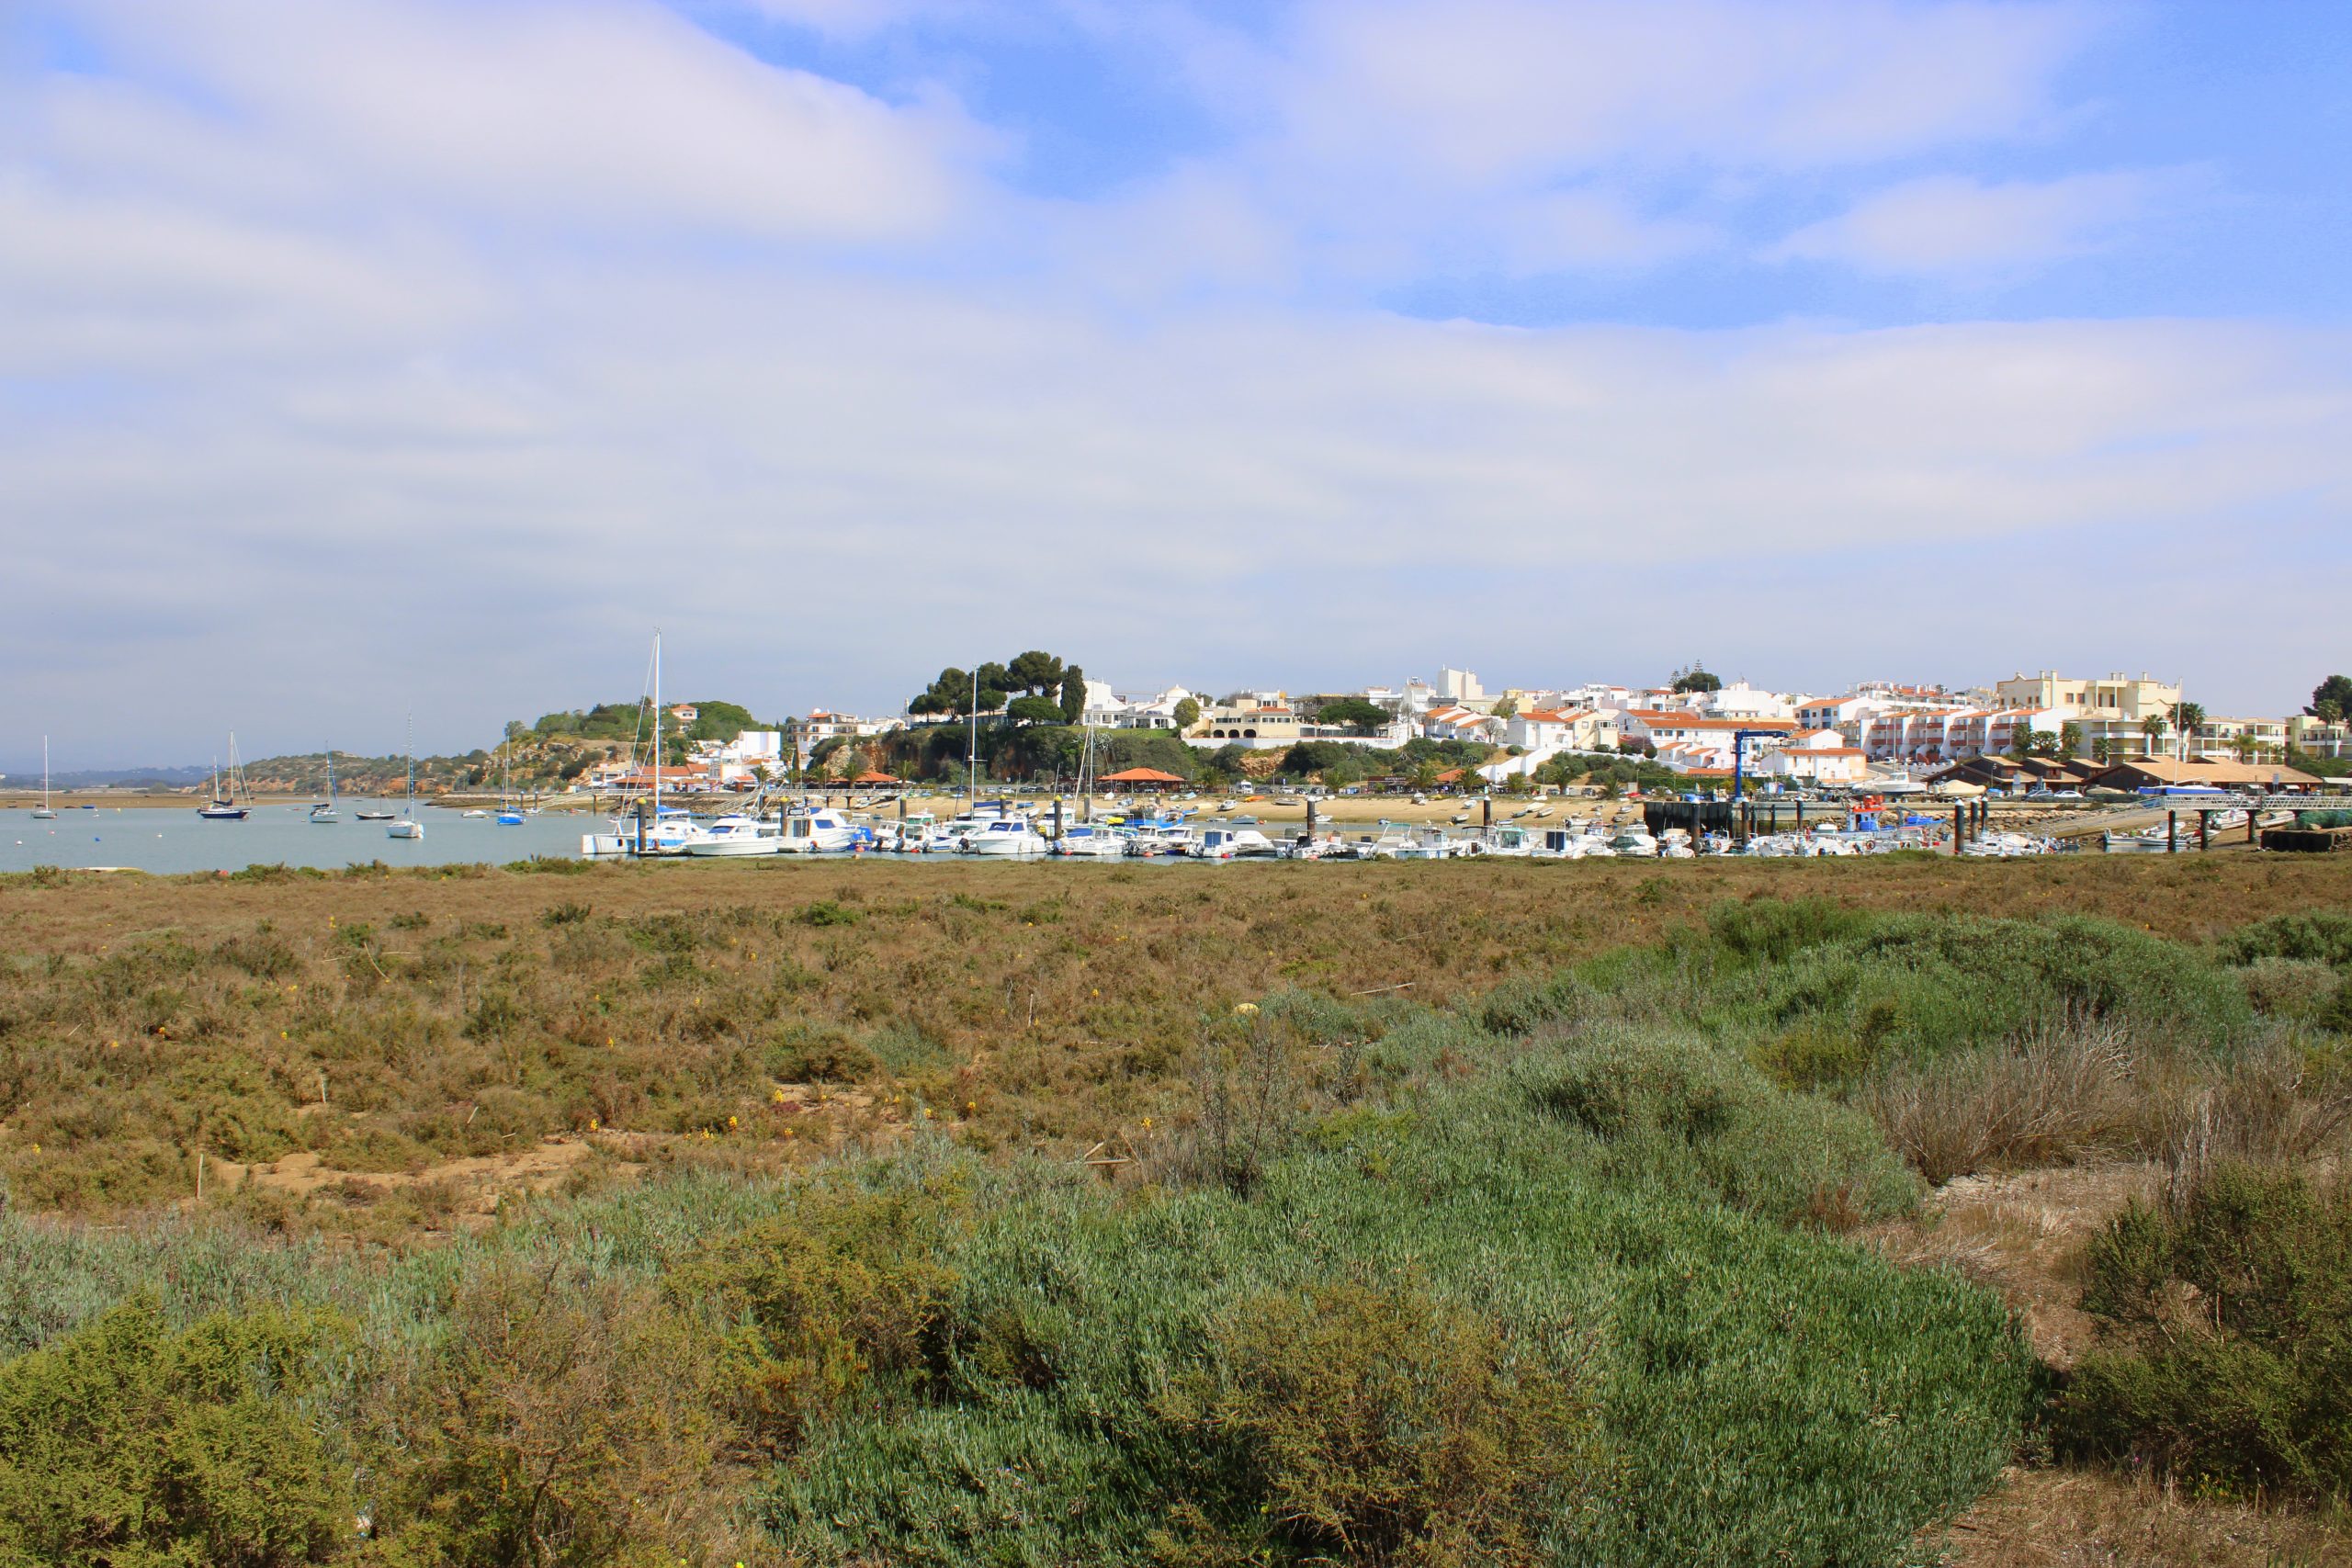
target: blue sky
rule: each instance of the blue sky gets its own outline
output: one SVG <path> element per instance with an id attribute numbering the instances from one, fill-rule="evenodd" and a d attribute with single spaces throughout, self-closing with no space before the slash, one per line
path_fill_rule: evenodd
<path id="1" fill-rule="evenodd" d="M 2351 657 L 2348 619 L 2352 10 L 2340 5 L 1662 0 L 24 0 L 0 13 L 0 500 L 13 611 L 0 624 L 0 766 L 21 766 L 46 730 L 79 766 L 202 758 L 233 725 L 247 749 L 391 749 L 412 705 L 424 743 L 471 746 L 506 718 L 635 691 L 650 626 L 667 626 L 674 688 L 783 708 L 893 705 L 940 666 L 1049 646 L 1121 684 L 1345 686 L 1467 662 L 1496 684 L 1649 679 L 1691 658 L 1779 686 L 1827 690 L 1865 675 L 1976 682 L 2041 665 L 2163 672 L 2217 711 L 2282 711 Z"/>

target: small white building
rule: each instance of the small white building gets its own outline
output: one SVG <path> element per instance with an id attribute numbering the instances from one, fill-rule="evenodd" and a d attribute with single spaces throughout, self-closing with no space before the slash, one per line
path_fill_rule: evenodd
<path id="1" fill-rule="evenodd" d="M 1529 750 L 1600 750 L 1615 747 L 1619 739 L 1615 713 L 1587 708 L 1566 710 L 1538 708 L 1514 715 L 1506 723 L 1502 743 Z"/>
<path id="2" fill-rule="evenodd" d="M 1826 728 L 1796 736 L 1790 742 L 1752 761 L 1751 770 L 1762 778 L 1823 784 L 1850 784 L 1864 781 L 1869 775 L 1869 758 L 1862 748 L 1849 744 L 1838 730 Z"/>

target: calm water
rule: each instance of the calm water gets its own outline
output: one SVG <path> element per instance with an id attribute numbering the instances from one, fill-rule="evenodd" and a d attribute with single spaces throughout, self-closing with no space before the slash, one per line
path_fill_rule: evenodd
<path id="1" fill-rule="evenodd" d="M 479 862 L 503 863 L 541 855 L 577 858 L 582 833 L 603 825 L 603 819 L 574 812 L 527 818 L 521 826 L 501 827 L 492 818 L 467 818 L 458 811 L 419 807 L 426 836 L 421 840 L 390 840 L 384 823 L 355 821 L 356 809 L 399 810 L 398 801 L 369 801 L 345 796 L 339 803 L 340 821 L 316 825 L 306 819 L 310 803 L 258 805 L 243 821 L 207 821 L 197 817 L 193 801 L 187 807 L 62 809 L 54 821 L 33 820 L 28 809 L 0 810 L 0 871 L 21 872 L 43 864 L 72 868 L 119 866 L 165 874 L 240 869 L 251 864 L 277 864 L 330 869 L 380 860 L 388 865 L 425 865 Z"/>

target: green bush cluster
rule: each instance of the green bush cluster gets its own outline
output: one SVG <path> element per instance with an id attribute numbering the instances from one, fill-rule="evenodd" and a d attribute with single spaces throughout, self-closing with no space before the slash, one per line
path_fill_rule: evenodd
<path id="1" fill-rule="evenodd" d="M 268 1309 L 209 1315 L 182 1329 L 169 1325 L 154 1299 L 141 1295 L 120 1303 L 73 1335 L 7 1364 L 0 1377 L 0 1564 L 168 1568 L 196 1563 L 269 1568 L 326 1561 L 352 1537 L 348 1468 L 337 1464 L 310 1415 L 326 1360 L 344 1343 L 345 1325 L 320 1314 Z"/>
<path id="2" fill-rule="evenodd" d="M 2222 1165 L 2196 1185 L 2178 1212 L 2136 1205 L 2113 1223 L 2093 1246 L 2085 1305 L 2102 1325 L 2102 1341 L 2078 1368 L 2062 1403 L 2060 1434 L 2078 1452 L 2149 1467 L 2201 1489 L 2343 1499 L 2352 1495 L 2352 1182 L 2317 1182 L 2300 1173 Z"/>

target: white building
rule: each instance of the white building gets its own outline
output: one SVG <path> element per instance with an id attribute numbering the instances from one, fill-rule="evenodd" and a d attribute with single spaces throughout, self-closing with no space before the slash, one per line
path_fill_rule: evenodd
<path id="1" fill-rule="evenodd" d="M 1618 741 L 1617 713 L 1581 707 L 1568 710 L 1537 708 L 1513 715 L 1505 725 L 1502 743 L 1530 751 L 1599 750 L 1614 748 Z"/>
<path id="2" fill-rule="evenodd" d="M 1701 695 L 1698 704 L 1700 711 L 1715 717 L 1746 720 L 1757 719 L 1794 720 L 1795 705 L 1784 695 L 1758 689 L 1742 681 Z"/>
<path id="3" fill-rule="evenodd" d="M 1488 713 L 1457 704 L 1448 704 L 1431 707 L 1420 716 L 1419 732 L 1428 739 L 1438 740 L 1464 740 L 1498 745 L 1505 731 L 1505 721 Z"/>
<path id="4" fill-rule="evenodd" d="M 1475 671 L 1442 667 L 1435 687 L 1435 694 L 1466 705 L 1491 703 L 1493 699 L 1487 694 Z"/>
<path id="5" fill-rule="evenodd" d="M 1848 744 L 1845 737 L 1836 730 L 1825 728 L 1797 735 L 1786 744 L 1754 761 L 1752 770 L 1761 778 L 1826 784 L 1854 784 L 1869 778 L 1868 757 L 1861 747 Z"/>

